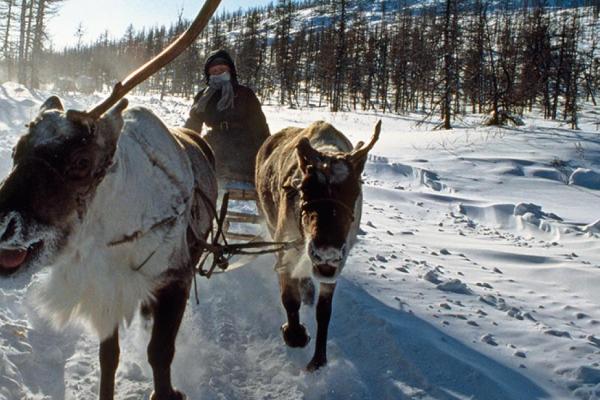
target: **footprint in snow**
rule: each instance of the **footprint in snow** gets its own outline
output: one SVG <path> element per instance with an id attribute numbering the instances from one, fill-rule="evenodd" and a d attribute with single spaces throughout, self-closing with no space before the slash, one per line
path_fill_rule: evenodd
<path id="1" fill-rule="evenodd" d="M 380 262 L 387 263 L 388 261 L 386 257 L 379 254 L 378 253 L 375 257 L 376 260 Z"/>
<path id="2" fill-rule="evenodd" d="M 545 334 L 558 337 L 572 338 L 571 337 L 570 333 L 566 331 L 562 331 L 554 329 L 549 329 L 544 331 L 544 335 Z"/>
<path id="3" fill-rule="evenodd" d="M 442 283 L 442 281 L 439 277 L 437 272 L 434 270 L 430 270 L 423 275 L 423 279 L 434 284 L 438 285 Z"/>
<path id="4" fill-rule="evenodd" d="M 506 310 L 507 308 L 506 304 L 504 300 L 504 299 L 495 296 L 491 294 L 485 294 L 485 295 L 478 297 L 480 301 L 487 304 L 500 310 Z"/>
<path id="5" fill-rule="evenodd" d="M 485 343 L 492 346 L 498 346 L 498 344 L 493 335 L 488 333 L 480 338 L 481 342 Z"/>
<path id="6" fill-rule="evenodd" d="M 598 338 L 593 335 L 589 335 L 588 337 L 587 335 L 587 339 L 590 344 L 599 348 L 600 348 L 600 338 Z"/>
<path id="7" fill-rule="evenodd" d="M 472 290 L 464 283 L 458 279 L 453 279 L 448 281 L 441 283 L 437 285 L 437 289 L 444 291 L 460 294 L 470 295 L 473 294 Z"/>

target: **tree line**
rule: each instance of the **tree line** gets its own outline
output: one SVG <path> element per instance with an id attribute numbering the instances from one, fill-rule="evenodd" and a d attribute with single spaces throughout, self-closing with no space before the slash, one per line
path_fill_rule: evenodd
<path id="1" fill-rule="evenodd" d="M 47 19 L 56 12 L 58 7 L 63 0 L 0 0 L 0 65 L 6 78 L 15 79 L 36 89 L 40 84 L 40 69 L 44 64 L 44 58 L 46 51 L 44 45 L 47 41 Z"/>
<path id="2" fill-rule="evenodd" d="M 252 87 L 263 100 L 291 107 L 320 106 L 333 110 L 374 110 L 398 114 L 417 112 L 440 120 L 440 128 L 450 128 L 457 116 L 469 112 L 489 114 L 488 124 L 515 122 L 526 111 L 539 108 L 546 118 L 564 120 L 576 127 L 582 102 L 597 103 L 600 84 L 600 56 L 598 44 L 600 0 L 593 0 L 581 8 L 550 8 L 541 0 L 516 4 L 507 0 L 444 0 L 430 6 L 412 7 L 404 0 L 369 2 L 354 0 L 280 0 L 269 6 L 222 14 L 215 18 L 197 41 L 176 60 L 141 86 L 139 91 L 192 97 L 203 84 L 203 60 L 212 49 L 226 48 L 236 57 L 240 81 Z M 106 32 L 92 43 L 78 45 L 59 51 L 45 48 L 35 40 L 43 41 L 44 16 L 40 20 L 40 36 L 36 36 L 39 10 L 48 13 L 58 0 L 2 0 L 3 11 L 13 16 L 1 27 L 7 32 L 19 32 L 19 36 L 4 35 L 1 63 L 8 75 L 35 87 L 40 81 L 51 82 L 62 76 L 90 76 L 98 89 L 106 88 L 156 54 L 190 24 L 181 16 L 170 25 L 138 29 L 130 26 L 122 38 L 111 39 Z M 31 6 L 24 15 L 18 10 L 24 4 Z M 26 29 L 20 23 L 23 15 Z"/>

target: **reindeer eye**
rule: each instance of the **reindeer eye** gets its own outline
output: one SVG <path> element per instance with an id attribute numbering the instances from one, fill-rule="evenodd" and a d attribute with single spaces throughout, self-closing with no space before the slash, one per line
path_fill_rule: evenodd
<path id="1" fill-rule="evenodd" d="M 87 158 L 81 158 L 76 161 L 76 163 L 75 168 L 79 170 L 88 169 L 91 163 L 91 161 Z"/>
<path id="2" fill-rule="evenodd" d="M 92 162 L 91 158 L 85 155 L 79 155 L 74 157 L 71 162 L 68 168 L 67 173 L 68 177 L 72 179 L 80 179 L 84 178 L 88 176 L 92 166 Z"/>

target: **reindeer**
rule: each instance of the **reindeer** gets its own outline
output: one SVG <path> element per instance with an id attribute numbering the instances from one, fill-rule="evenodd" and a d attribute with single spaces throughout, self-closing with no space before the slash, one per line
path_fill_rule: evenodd
<path id="1" fill-rule="evenodd" d="M 50 271 L 37 296 L 40 308 L 56 326 L 62 326 L 72 320 L 82 321 L 96 332 L 100 340 L 100 400 L 113 400 L 115 375 L 119 359 L 119 325 L 130 320 L 140 306 L 154 320 L 147 357 L 153 370 L 154 385 L 153 400 L 179 400 L 186 397 L 172 387 L 170 369 L 175 351 L 175 340 L 186 305 L 192 278 L 211 225 L 217 194 L 214 160 L 211 150 L 195 132 L 181 128 L 168 128 L 150 111 L 144 108 L 127 108 L 127 100 L 121 99 L 127 92 L 178 55 L 203 29 L 220 0 L 208 0 L 188 30 L 166 50 L 116 86 L 110 97 L 89 112 L 65 110 L 59 98 L 52 96 L 46 100 L 13 151 L 13 169 L 0 186 L 0 275 L 7 276 L 48 267 Z"/>
<path id="2" fill-rule="evenodd" d="M 303 257 L 301 246 L 278 254 L 275 268 L 279 275 L 281 299 L 287 315 L 287 322 L 281 328 L 285 343 L 291 347 L 305 347 L 310 339 L 306 329 L 300 322 L 299 311 L 302 301 L 309 303 L 314 292 L 310 275 L 320 282 L 319 295 L 316 312 L 317 324 L 317 337 L 314 355 L 306 367 L 307 371 L 313 371 L 327 364 L 326 345 L 333 296 L 337 279 L 343 269 L 351 247 L 354 243 L 360 222 L 362 206 L 361 175 L 367 159 L 367 155 L 378 139 L 381 127 L 381 120 L 376 126 L 374 135 L 367 147 L 361 142 L 353 149 L 349 140 L 331 125 L 321 121 L 312 124 L 306 128 L 287 128 L 268 138 L 258 152 L 256 166 L 256 183 L 259 202 L 271 235 L 276 242 L 304 242 L 307 257 Z"/>

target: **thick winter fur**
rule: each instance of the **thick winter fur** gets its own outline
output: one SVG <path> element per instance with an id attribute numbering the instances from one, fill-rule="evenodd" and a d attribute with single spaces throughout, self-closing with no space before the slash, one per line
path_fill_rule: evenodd
<path id="1" fill-rule="evenodd" d="M 59 326 L 72 319 L 88 321 L 101 339 L 107 338 L 121 322 L 131 319 L 141 303 L 149 300 L 163 273 L 168 269 L 187 268 L 190 260 L 186 233 L 190 226 L 201 234 L 207 231 L 211 223 L 208 209 L 196 214 L 196 220 L 191 219 L 193 206 L 204 208 L 202 201 L 193 193 L 197 188 L 210 195 L 216 194 L 216 184 L 209 179 L 213 170 L 209 163 L 193 150 L 193 144 L 173 134 L 147 109 L 136 108 L 124 112 L 124 125 L 112 166 L 99 186 L 83 220 L 74 230 L 61 254 L 51 266 L 51 274 L 41 293 L 39 303 Z M 124 240 L 136 236 L 137 240 Z"/>
<path id="2" fill-rule="evenodd" d="M 287 128 L 272 136 L 263 144 L 257 156 L 256 185 L 261 208 L 265 216 L 268 228 L 274 241 L 300 241 L 305 245 L 280 253 L 275 268 L 279 272 L 282 301 L 288 317 L 288 323 L 281 328 L 287 344 L 293 347 L 304 347 L 309 338 L 303 325 L 299 321 L 301 288 L 310 274 L 320 282 L 320 293 L 317 308 L 318 327 L 315 354 L 307 368 L 313 371 L 326 363 L 325 346 L 333 293 L 336 281 L 344 267 L 349 251 L 355 240 L 361 217 L 362 196 L 360 179 L 368 152 L 378 138 L 380 125 L 376 128 L 376 134 L 369 146 L 361 149 L 362 143 L 354 149 L 346 137 L 329 124 L 319 121 L 306 128 Z"/>
<path id="3" fill-rule="evenodd" d="M 39 117 L 30 124 L 28 133 L 20 140 L 14 152 L 14 168 L 0 187 L 0 271 L 4 275 L 48 266 L 50 271 L 37 296 L 40 309 L 58 327 L 70 321 L 81 322 L 92 328 L 101 340 L 100 358 L 102 370 L 101 399 L 112 399 L 114 372 L 118 363 L 118 328 L 121 323 L 129 321 L 141 304 L 151 305 L 155 322 L 149 356 L 155 375 L 156 399 L 181 399 L 181 395 L 172 389 L 170 382 L 170 365 L 174 352 L 174 341 L 185 306 L 194 267 L 201 253 L 199 238 L 205 238 L 211 224 L 212 217 L 208 202 L 214 206 L 217 195 L 214 160 L 210 149 L 195 132 L 182 128 L 169 130 L 149 109 L 133 108 L 123 112 L 126 102 L 116 107 L 91 125 L 67 118 L 58 99 L 52 97 L 42 106 Z"/>

